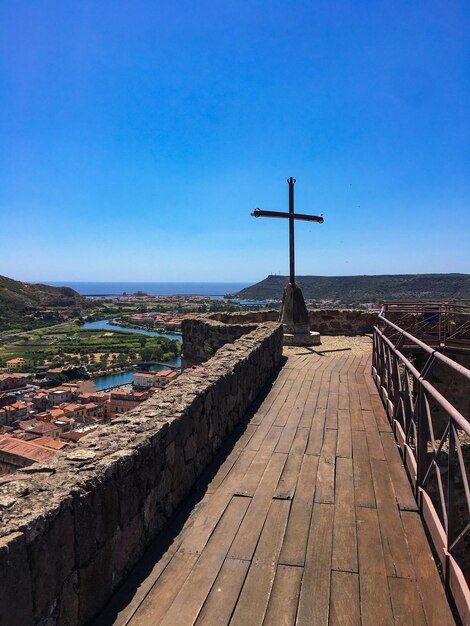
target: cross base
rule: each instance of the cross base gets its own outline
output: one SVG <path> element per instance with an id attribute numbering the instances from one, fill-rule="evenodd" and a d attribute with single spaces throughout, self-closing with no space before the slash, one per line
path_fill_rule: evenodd
<path id="1" fill-rule="evenodd" d="M 319 332 L 313 331 L 308 332 L 310 333 L 299 333 L 295 334 L 291 333 L 284 333 L 283 338 L 283 345 L 288 346 L 294 346 L 298 347 L 307 346 L 315 346 L 321 344 L 321 336 Z"/>
<path id="2" fill-rule="evenodd" d="M 283 325 L 284 329 L 284 345 L 297 345 L 301 346 L 310 345 L 320 345 L 320 334 L 316 332 L 310 332 L 309 317 L 301 289 L 296 283 L 288 283 L 285 288 L 283 296 L 282 306 L 280 316 L 280 321 Z"/>

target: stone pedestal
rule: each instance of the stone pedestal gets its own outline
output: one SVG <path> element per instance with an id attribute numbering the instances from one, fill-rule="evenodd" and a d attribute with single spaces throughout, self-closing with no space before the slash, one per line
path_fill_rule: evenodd
<path id="1" fill-rule="evenodd" d="M 283 325 L 284 329 L 284 345 L 301 346 L 319 345 L 321 341 L 320 333 L 310 331 L 308 313 L 301 289 L 296 283 L 290 283 L 286 285 L 284 292 L 280 317 L 280 321 Z"/>

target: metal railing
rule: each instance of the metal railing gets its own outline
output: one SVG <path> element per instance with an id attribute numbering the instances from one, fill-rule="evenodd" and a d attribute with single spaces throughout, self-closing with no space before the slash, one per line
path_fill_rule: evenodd
<path id="1" fill-rule="evenodd" d="M 468 584 L 470 573 L 469 541 L 470 537 L 470 499 L 469 478 L 463 451 L 470 450 L 470 421 L 435 386 L 434 374 L 444 368 L 457 386 L 470 392 L 470 371 L 457 363 L 387 318 L 388 311 L 385 307 L 380 314 L 373 335 L 372 373 L 400 448 L 403 461 L 409 474 L 421 515 L 426 525 L 442 567 L 442 573 L 448 597 L 452 597 L 463 623 L 470 623 L 470 594 Z"/>
<path id="2" fill-rule="evenodd" d="M 465 301 L 440 302 L 436 301 L 394 301 L 384 303 L 383 310 L 384 317 L 393 322 L 401 329 L 407 331 L 414 337 L 423 340 L 429 347 L 465 352 L 470 350 L 470 305 Z"/>

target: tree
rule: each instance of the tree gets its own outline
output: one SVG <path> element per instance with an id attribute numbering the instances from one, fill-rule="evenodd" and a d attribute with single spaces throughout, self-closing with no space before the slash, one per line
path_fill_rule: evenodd
<path id="1" fill-rule="evenodd" d="M 154 351 L 152 348 L 148 347 L 141 349 L 141 359 L 144 361 L 149 361 L 153 360 L 153 357 Z"/>

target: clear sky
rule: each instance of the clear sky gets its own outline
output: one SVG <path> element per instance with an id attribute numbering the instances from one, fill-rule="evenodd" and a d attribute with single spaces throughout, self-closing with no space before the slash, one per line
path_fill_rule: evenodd
<path id="1" fill-rule="evenodd" d="M 158 0 L 2 0 L 0 10 L 0 274 L 23 280 L 258 281 L 270 273 L 288 273 L 287 222 L 250 218 L 251 209 L 287 210 L 287 176 L 296 177 L 296 210 L 324 214 L 324 225 L 301 223 L 296 226 L 297 273 L 330 275 L 427 272 L 470 272 L 470 5 L 467 0 L 281 0 L 179 0 L 171 2 Z"/>

